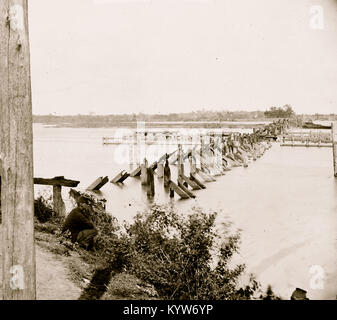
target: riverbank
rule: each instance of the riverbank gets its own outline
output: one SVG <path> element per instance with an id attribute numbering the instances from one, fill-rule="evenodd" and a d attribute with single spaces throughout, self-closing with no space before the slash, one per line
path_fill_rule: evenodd
<path id="1" fill-rule="evenodd" d="M 156 293 L 151 286 L 145 284 L 135 277 L 127 273 L 112 274 L 106 279 L 104 279 L 104 272 L 106 265 L 99 255 L 94 252 L 88 252 L 83 249 L 73 245 L 56 235 L 59 225 L 52 223 L 42 223 L 36 222 L 35 225 L 37 277 L 37 300 L 91 300 L 95 299 L 112 300 L 126 299 L 127 300 L 147 300 L 156 298 Z M 95 274 L 102 274 L 100 282 L 92 283 Z"/>
<path id="2" fill-rule="evenodd" d="M 70 242 L 67 234 L 60 234 L 63 220 L 54 216 L 42 223 L 37 220 L 35 224 L 37 246 L 62 259 L 64 267 L 67 271 L 68 277 L 81 291 L 77 299 L 83 300 L 140 299 L 220 299 L 255 299 L 272 298 L 267 293 L 263 294 L 259 283 L 255 281 L 254 275 L 246 274 L 244 264 L 231 264 L 232 256 L 239 251 L 239 233 L 230 234 L 226 227 L 219 229 L 215 224 L 216 213 L 205 213 L 197 209 L 191 209 L 189 213 L 178 214 L 173 207 L 153 205 L 150 209 L 138 214 L 131 224 L 121 224 L 104 211 L 99 209 L 99 203 L 90 202 L 93 210 L 90 214 L 99 232 L 96 241 L 96 251 L 89 252 Z M 273 299 L 277 298 L 271 290 Z M 56 273 L 54 280 L 58 278 Z"/>

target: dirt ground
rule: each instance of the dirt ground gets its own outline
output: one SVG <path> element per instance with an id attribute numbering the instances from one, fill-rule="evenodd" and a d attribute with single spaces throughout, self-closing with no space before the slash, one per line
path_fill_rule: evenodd
<path id="1" fill-rule="evenodd" d="M 73 283 L 70 279 L 69 271 L 66 266 L 65 257 L 53 253 L 41 247 L 37 240 L 36 245 L 36 263 L 37 285 L 37 300 L 77 300 L 81 293 L 81 289 Z M 0 281 L 2 281 L 2 267 L 0 263 Z M 0 230 L 0 237 L 1 235 L 1 228 Z M 1 258 L 1 251 L 0 253 L 0 260 Z M 0 288 L 0 294 L 1 292 L 1 286 Z"/>

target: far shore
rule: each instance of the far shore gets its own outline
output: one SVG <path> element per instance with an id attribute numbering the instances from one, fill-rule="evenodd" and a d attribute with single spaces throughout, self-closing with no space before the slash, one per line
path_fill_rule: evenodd
<path id="1" fill-rule="evenodd" d="M 267 123 L 272 122 L 272 120 L 263 119 L 265 120 L 248 120 L 240 121 L 240 120 L 216 122 L 210 121 L 185 121 L 163 122 L 159 122 L 145 121 L 147 128 L 182 128 L 180 127 L 189 128 L 250 128 L 263 126 Z M 47 128 L 137 128 L 137 122 L 127 122 L 103 123 L 99 122 L 87 123 L 38 123 Z"/>

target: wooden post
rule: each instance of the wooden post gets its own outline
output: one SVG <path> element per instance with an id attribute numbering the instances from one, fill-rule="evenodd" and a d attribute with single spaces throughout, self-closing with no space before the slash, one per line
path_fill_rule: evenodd
<path id="1" fill-rule="evenodd" d="M 204 141 L 202 133 L 200 135 L 200 167 L 201 171 L 204 171 L 203 157 Z"/>
<path id="2" fill-rule="evenodd" d="M 163 178 L 164 172 L 164 164 L 161 162 L 159 162 L 157 166 L 157 174 L 158 178 Z"/>
<path id="3" fill-rule="evenodd" d="M 141 165 L 140 156 L 140 136 L 138 132 L 137 131 L 134 133 L 135 143 L 135 158 L 136 166 L 140 166 Z"/>
<path id="4" fill-rule="evenodd" d="M 133 171 L 134 163 L 134 156 L 133 158 L 134 152 L 134 146 L 133 135 L 130 135 L 129 138 L 130 139 L 129 146 L 129 168 L 131 173 Z"/>
<path id="5" fill-rule="evenodd" d="M 153 197 L 155 194 L 154 177 L 152 168 L 150 167 L 151 168 L 147 168 L 147 196 L 149 197 Z"/>
<path id="6" fill-rule="evenodd" d="M 1 118 L 0 123 L 1 145 L 0 149 L 2 162 L 1 174 L 2 178 L 2 192 L 1 196 L 2 212 L 2 294 L 4 300 L 31 300 L 36 299 L 36 276 L 34 230 L 34 201 L 33 168 L 33 146 L 32 113 L 29 40 L 28 25 L 28 0 L 0 0 L 0 110 Z"/>
<path id="7" fill-rule="evenodd" d="M 183 157 L 182 152 L 182 146 L 180 142 L 178 145 L 178 176 L 179 176 L 184 173 Z"/>
<path id="8" fill-rule="evenodd" d="M 169 167 L 168 158 L 167 156 L 166 158 L 164 170 L 164 187 L 167 188 L 170 186 L 171 176 L 171 172 Z"/>
<path id="9" fill-rule="evenodd" d="M 333 160 L 334 172 L 334 176 L 337 177 L 337 122 L 333 122 L 331 126 L 332 130 L 332 138 L 333 156 Z"/>
<path id="10" fill-rule="evenodd" d="M 147 183 L 147 172 L 148 162 L 146 158 L 145 157 L 143 164 L 141 166 L 141 183 L 142 185 L 146 185 Z"/>
<path id="11" fill-rule="evenodd" d="M 216 161 L 216 165 L 217 169 L 221 172 L 222 175 L 224 173 L 223 170 L 222 151 L 223 147 L 222 138 L 219 134 L 218 136 L 217 134 L 215 147 Z"/>
<path id="12" fill-rule="evenodd" d="M 190 171 L 190 175 L 192 175 L 196 173 L 195 155 L 195 150 L 196 149 L 192 148 L 188 158 L 189 158 Z"/>
<path id="13" fill-rule="evenodd" d="M 66 213 L 65 205 L 62 198 L 62 192 L 61 194 L 62 189 L 61 185 L 57 185 L 53 186 L 53 209 L 57 216 L 64 217 Z"/>

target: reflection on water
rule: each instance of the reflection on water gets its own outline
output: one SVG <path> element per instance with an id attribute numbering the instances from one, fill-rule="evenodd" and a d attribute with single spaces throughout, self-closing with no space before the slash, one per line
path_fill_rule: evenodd
<path id="1" fill-rule="evenodd" d="M 198 198 L 185 201 L 175 198 L 174 205 L 184 213 L 191 205 L 219 211 L 218 222 L 232 221 L 234 228 L 242 228 L 242 242 L 240 254 L 236 260 L 246 263 L 248 270 L 257 274 L 260 281 L 264 284 L 270 283 L 276 292 L 285 298 L 289 298 L 294 288 L 299 287 L 308 291 L 307 296 L 311 299 L 335 299 L 337 294 L 337 179 L 333 178 L 332 148 L 301 148 L 281 147 L 277 143 L 261 158 L 250 164 L 248 168 L 235 168 L 224 176 L 217 177 L 217 181 L 206 184 L 207 189 L 194 191 Z M 79 188 L 83 190 L 98 177 L 108 175 L 110 179 L 121 170 L 129 168 L 115 157 L 119 146 L 102 146 L 102 136 L 114 135 L 114 129 L 94 129 L 46 128 L 34 126 L 34 143 L 35 177 L 51 177 L 63 175 L 67 178 L 81 181 Z M 121 187 L 109 183 L 102 188 L 102 195 L 108 200 L 106 209 L 119 219 L 131 219 L 136 212 L 149 205 L 146 193 L 142 188 L 138 178 L 128 178 Z M 154 202 L 166 203 L 170 200 L 163 187 L 163 181 L 155 177 L 156 194 Z M 320 280 L 323 276 L 324 289 L 319 289 Z M 324 270 L 322 276 L 318 270 Z"/>

